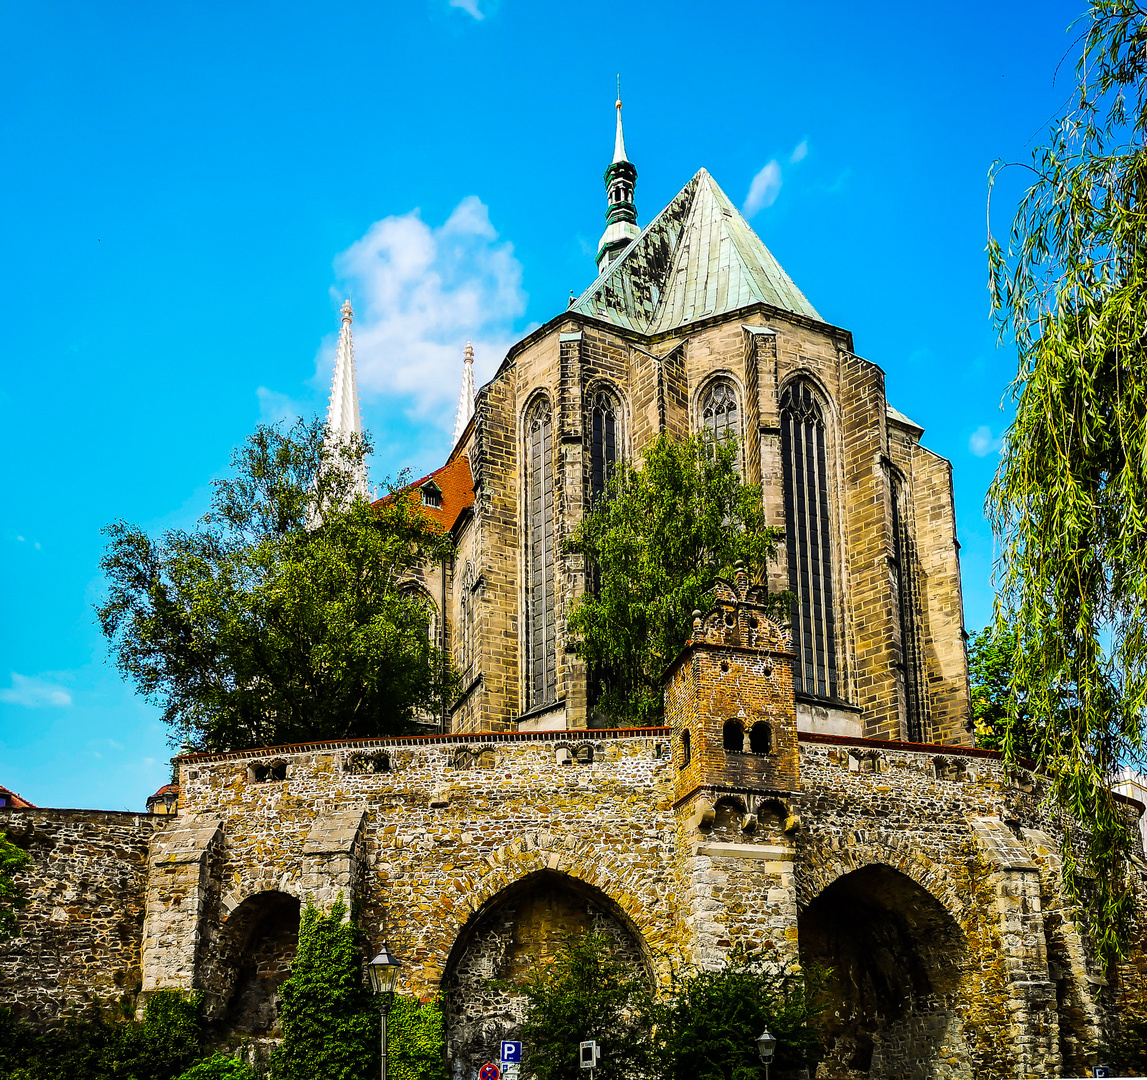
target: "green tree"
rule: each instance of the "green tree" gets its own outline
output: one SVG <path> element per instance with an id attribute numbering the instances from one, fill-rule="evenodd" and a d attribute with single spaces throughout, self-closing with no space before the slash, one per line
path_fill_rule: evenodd
<path id="1" fill-rule="evenodd" d="M 233 476 L 215 482 L 211 509 L 193 531 L 174 530 L 153 541 L 140 528 L 118 521 L 104 531 L 110 539 L 101 564 L 109 582 L 108 594 L 96 611 L 118 665 L 147 699 L 161 704 L 175 740 L 197 750 L 212 751 L 322 739 L 403 733 L 419 710 L 437 713 L 452 683 L 439 652 L 426 637 L 426 613 L 419 600 L 398 588 L 401 575 L 450 551 L 449 538 L 419 510 L 417 498 L 397 492 L 376 507 L 354 492 L 354 470 L 370 446 L 357 440 L 332 450 L 325 445 L 322 424 L 298 422 L 288 432 L 262 425 L 233 456 Z"/>
<path id="2" fill-rule="evenodd" d="M 1049 782 L 1049 797 L 1085 827 L 1083 859 L 1095 884 L 1094 930 L 1107 957 L 1120 953 L 1132 899 L 1126 864 L 1134 840 L 1109 784 L 1118 767 L 1142 753 L 1147 685 L 1147 222 L 1147 11 L 1135 0 L 1093 0 L 1082 24 L 1077 86 L 1069 105 L 1027 167 L 1034 178 L 1015 214 L 1007 246 L 989 238 L 992 301 L 1001 335 L 1013 335 L 1020 361 L 1013 389 L 1016 412 L 987 504 L 1000 544 L 998 618 L 1001 628 L 1014 627 L 1013 674 L 1015 691 L 1030 712 L 1033 756 Z M 1065 844 L 1065 881 L 1081 897 L 1075 848 Z M 1004 751 L 1016 758 L 1020 743 L 1005 732 Z"/>
<path id="3" fill-rule="evenodd" d="M 715 970 L 696 970 L 676 979 L 669 1001 L 658 1012 L 660 1075 L 665 1080 L 765 1080 L 755 1040 L 767 1028 L 778 1041 L 772 1067 L 779 1073 L 813 1070 L 821 1057 L 821 1045 L 814 1027 L 815 1018 L 825 1007 L 822 1000 L 826 971 L 812 964 L 799 973 L 770 957 L 735 951 L 724 966 Z"/>
<path id="4" fill-rule="evenodd" d="M 301 916 L 297 952 L 289 976 L 281 988 L 280 1020 L 283 1032 L 282 1043 L 271 1059 L 273 1080 L 360 1080 L 379 1072 L 379 1012 L 372 995 L 364 984 L 363 961 L 356 928 L 345 920 L 348 910 L 341 898 L 325 913 L 309 901 Z"/>
<path id="5" fill-rule="evenodd" d="M 599 685 L 597 708 L 619 725 L 653 722 L 662 710 L 661 676 L 689 638 L 693 610 L 708 608 L 707 594 L 718 576 L 730 576 L 738 560 L 757 578 L 762 577 L 768 560 L 774 556 L 780 531 L 765 527 L 760 489 L 743 483 L 736 469 L 737 447 L 731 439 L 717 443 L 706 433 L 678 443 L 662 432 L 646 450 L 642 464 L 622 463 L 615 468 L 603 497 L 586 513 L 564 548 L 584 557 L 592 584 L 572 610 L 568 624 L 578 652 Z M 787 617 L 788 596 L 778 596 L 778 612 Z"/>
<path id="6" fill-rule="evenodd" d="M 1014 658 L 1016 639 L 1014 630 L 991 625 L 971 634 L 968 640 L 968 654 L 972 709 L 977 747 L 1001 752 L 1006 732 L 1016 743 L 1016 755 L 1031 757 L 1030 719 L 1025 705 L 1017 698 L 1014 681 Z"/>
<path id="7" fill-rule="evenodd" d="M 30 864 L 30 858 L 27 853 L 12 843 L 4 832 L 0 832 L 0 943 L 18 934 L 17 920 L 18 914 L 27 904 L 27 899 L 23 889 L 15 882 L 15 875 L 26 869 Z"/>
<path id="8" fill-rule="evenodd" d="M 527 997 L 527 1016 L 521 1031 L 524 1053 L 523 1072 L 537 1080 L 585 1080 L 579 1061 L 579 1043 L 594 1039 L 602 1052 L 595 1080 L 643 1080 L 653 1074 L 652 998 L 646 978 L 634 974 L 612 956 L 608 934 L 593 933 L 569 937 L 549 964 L 535 966 L 522 984 L 513 988 Z"/>
<path id="9" fill-rule="evenodd" d="M 251 1067 L 230 1055 L 220 1051 L 194 1065 L 180 1076 L 177 1080 L 258 1080 L 258 1075 Z"/>

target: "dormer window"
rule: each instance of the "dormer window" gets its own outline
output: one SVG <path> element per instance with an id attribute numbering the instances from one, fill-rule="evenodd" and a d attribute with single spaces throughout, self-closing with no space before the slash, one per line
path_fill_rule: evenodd
<path id="1" fill-rule="evenodd" d="M 422 505 L 426 507 L 440 508 L 442 504 L 442 490 L 433 480 L 429 480 L 421 486 L 421 495 Z"/>

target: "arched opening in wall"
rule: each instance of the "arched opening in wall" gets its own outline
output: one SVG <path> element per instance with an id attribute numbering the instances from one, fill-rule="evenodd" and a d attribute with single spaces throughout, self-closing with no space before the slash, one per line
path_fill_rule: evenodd
<path id="1" fill-rule="evenodd" d="M 827 989 L 828 1007 L 819 1017 L 818 1028 L 826 1053 L 816 1075 L 826 1077 L 894 1077 L 915 1080 L 936 1076 L 945 1067 L 939 1059 L 942 1047 L 946 1056 L 965 1049 L 957 998 L 967 959 L 967 944 L 955 920 L 936 898 L 906 875 L 886 865 L 876 864 L 851 872 L 838 879 L 808 904 L 798 921 L 801 964 L 818 963 L 833 970 Z"/>
<path id="2" fill-rule="evenodd" d="M 763 721 L 757 721 L 750 730 L 750 752 L 757 755 L 766 755 L 772 752 L 772 733 L 769 724 Z"/>
<path id="3" fill-rule="evenodd" d="M 266 1037 L 280 1034 L 278 1022 L 279 990 L 289 974 L 297 950 L 300 913 L 299 898 L 280 892 L 263 892 L 248 898 L 233 911 L 221 931 L 213 973 L 210 978 L 213 1002 L 209 1014 L 225 1036 Z"/>
<path id="4" fill-rule="evenodd" d="M 725 721 L 723 725 L 723 747 L 726 752 L 743 752 L 744 744 L 743 729 L 738 721 L 730 719 Z"/>
<path id="5" fill-rule="evenodd" d="M 560 872 L 546 870 L 533 873 L 498 894 L 471 917 L 452 948 L 442 983 L 448 1074 L 470 1080 L 503 1039 L 514 1039 L 525 1016 L 525 997 L 512 989 L 537 964 L 544 965 L 556 955 L 567 938 L 595 931 L 608 937 L 610 956 L 634 973 L 651 980 L 649 958 L 640 934 L 616 904 L 594 887 Z"/>

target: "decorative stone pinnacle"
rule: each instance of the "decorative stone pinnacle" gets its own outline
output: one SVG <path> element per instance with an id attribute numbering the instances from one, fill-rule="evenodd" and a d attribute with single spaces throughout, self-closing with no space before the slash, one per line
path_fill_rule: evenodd
<path id="1" fill-rule="evenodd" d="M 468 340 L 464 352 L 464 365 L 453 438 L 453 444 L 457 443 L 474 412 L 475 389 L 473 372 L 474 354 L 472 343 Z"/>
<path id="2" fill-rule="evenodd" d="M 344 302 L 341 308 L 341 320 L 345 323 L 353 320 L 353 312 L 351 302 L 348 297 Z"/>

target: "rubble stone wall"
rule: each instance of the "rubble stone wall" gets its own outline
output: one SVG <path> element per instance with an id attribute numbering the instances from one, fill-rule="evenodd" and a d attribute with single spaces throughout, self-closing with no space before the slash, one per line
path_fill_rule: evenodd
<path id="1" fill-rule="evenodd" d="M 18 918 L 19 936 L 0 946 L 0 1003 L 11 1008 L 17 1017 L 48 1024 L 91 1004 L 114 1011 L 131 1008 L 141 983 L 140 964 L 149 839 L 167 826 L 164 816 L 103 811 L 23 808 L 0 810 L 0 831 L 32 857 L 29 870 L 17 876 L 17 885 L 25 891 L 29 904 Z"/>

